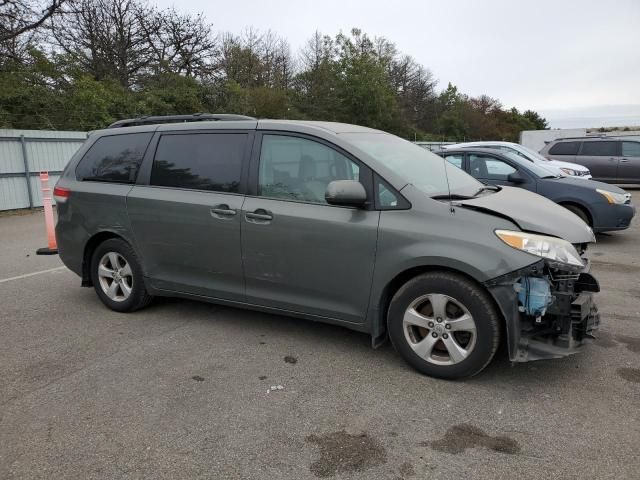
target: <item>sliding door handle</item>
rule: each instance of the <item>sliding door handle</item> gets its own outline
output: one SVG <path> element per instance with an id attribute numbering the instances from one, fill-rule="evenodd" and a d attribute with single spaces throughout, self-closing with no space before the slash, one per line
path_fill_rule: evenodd
<path id="1" fill-rule="evenodd" d="M 274 218 L 270 211 L 260 208 L 252 212 L 248 212 L 244 214 L 247 220 L 270 221 Z"/>

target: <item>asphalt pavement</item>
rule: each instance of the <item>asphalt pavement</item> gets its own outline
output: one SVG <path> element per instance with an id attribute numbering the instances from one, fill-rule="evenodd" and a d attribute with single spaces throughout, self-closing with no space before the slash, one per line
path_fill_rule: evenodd
<path id="1" fill-rule="evenodd" d="M 565 359 L 512 365 L 502 356 L 474 379 L 453 382 L 424 377 L 407 366 L 388 344 L 373 351 L 369 336 L 334 326 L 184 300 L 162 299 L 135 314 L 118 314 L 103 307 L 92 288 L 81 288 L 79 277 L 62 267 L 59 258 L 34 255 L 45 242 L 43 214 L 0 216 L 0 479 L 318 479 L 457 479 L 640 478 L 640 220 L 636 218 L 630 230 L 601 237 L 591 251 L 593 270 L 603 288 L 597 299 L 604 322 L 599 339 L 579 354 Z"/>

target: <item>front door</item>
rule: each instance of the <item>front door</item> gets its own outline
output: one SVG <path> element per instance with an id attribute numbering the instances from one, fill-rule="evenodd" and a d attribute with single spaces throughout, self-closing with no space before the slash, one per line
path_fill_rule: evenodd
<path id="1" fill-rule="evenodd" d="M 247 299 L 249 303 L 362 324 L 366 315 L 375 260 L 379 211 L 333 206 L 326 203 L 324 195 L 327 186 L 332 180 L 349 179 L 362 181 L 370 197 L 371 172 L 364 166 L 323 141 L 301 136 L 274 134 L 264 134 L 261 141 L 259 163 L 253 166 L 255 196 L 247 196 L 242 211 L 242 243 Z"/>
<path id="2" fill-rule="evenodd" d="M 628 141 L 622 141 L 622 155 L 619 163 L 617 177 L 619 183 L 627 183 L 640 184 L 640 142 Z"/>
<path id="3" fill-rule="evenodd" d="M 127 208 L 136 242 L 145 267 L 145 273 L 155 288 L 235 301 L 245 301 L 242 265 L 240 233 L 241 208 L 245 198 L 240 189 L 242 164 L 248 158 L 250 145 L 248 133 L 219 131 L 215 133 L 167 133 L 159 138 L 147 184 L 135 185 L 127 197 Z"/>

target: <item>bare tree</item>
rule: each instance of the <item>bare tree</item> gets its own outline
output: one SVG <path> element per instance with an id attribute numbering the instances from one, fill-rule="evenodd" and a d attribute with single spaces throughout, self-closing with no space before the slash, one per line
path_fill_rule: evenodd
<path id="1" fill-rule="evenodd" d="M 243 87 L 271 86 L 278 41 L 277 37 L 270 32 L 262 34 L 257 29 L 249 28 L 240 35 L 227 34 L 223 35 L 221 45 L 220 72 L 224 79 L 234 81 Z M 280 47 L 280 56 L 288 57 L 288 45 L 284 49 Z"/>
<path id="2" fill-rule="evenodd" d="M 202 14 L 192 15 L 179 13 L 174 8 L 160 12 L 155 12 L 156 17 L 154 21 L 141 22 L 142 27 L 146 29 L 146 33 L 151 49 L 152 61 L 154 73 L 168 72 L 200 78 L 210 75 L 214 71 L 217 58 L 219 54 L 217 38 L 213 33 L 213 29 Z"/>
<path id="3" fill-rule="evenodd" d="M 39 0 L 0 0 L 0 42 L 8 41 L 26 33 L 37 29 L 60 8 L 66 0 L 46 0 L 46 2 Z"/>
<path id="4" fill-rule="evenodd" d="M 268 31 L 261 37 L 259 45 L 259 55 L 262 66 L 259 81 L 260 85 L 284 90 L 288 89 L 291 83 L 293 75 L 294 65 L 288 42 L 270 31 Z"/>
<path id="5" fill-rule="evenodd" d="M 133 86 L 153 61 L 152 48 L 148 36 L 160 28 L 156 12 L 145 4 L 136 0 L 68 0 L 65 8 L 52 18 L 52 35 L 56 46 L 73 58 L 90 74 L 97 80 L 108 78 L 116 80 L 126 87 Z"/>

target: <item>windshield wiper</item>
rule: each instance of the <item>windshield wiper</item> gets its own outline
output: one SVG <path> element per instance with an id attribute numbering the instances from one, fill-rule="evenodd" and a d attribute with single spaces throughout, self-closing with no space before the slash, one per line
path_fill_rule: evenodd
<path id="1" fill-rule="evenodd" d="M 474 196 L 465 195 L 457 194 L 441 194 L 430 197 L 433 199 L 440 200 L 446 199 L 455 200 L 464 200 L 474 198 Z"/>

